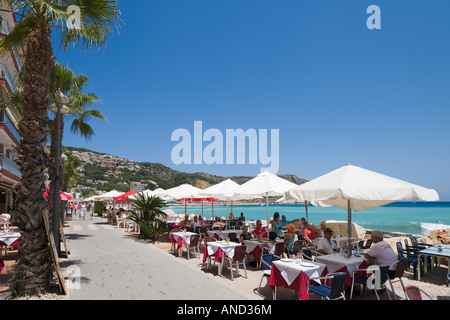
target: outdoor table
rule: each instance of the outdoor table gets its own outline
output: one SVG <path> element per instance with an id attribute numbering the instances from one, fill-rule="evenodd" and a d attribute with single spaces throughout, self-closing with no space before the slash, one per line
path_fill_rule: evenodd
<path id="1" fill-rule="evenodd" d="M 21 234 L 17 232 L 0 232 L 0 256 L 1 254 L 4 246 L 5 248 L 5 255 L 7 252 L 7 248 L 8 246 L 13 247 L 17 247 L 21 244 L 20 243 Z"/>
<path id="2" fill-rule="evenodd" d="M 190 239 L 191 235 L 197 235 L 196 233 L 190 232 L 186 232 L 180 231 L 182 232 L 171 232 L 170 235 L 170 240 L 172 244 L 172 253 L 175 249 L 175 244 L 177 244 L 177 250 L 180 250 L 180 249 L 184 243 L 187 247 L 188 247 L 190 243 Z M 180 251 L 179 252 L 179 257 L 180 255 Z"/>
<path id="3" fill-rule="evenodd" d="M 423 250 L 418 251 L 419 270 L 421 270 L 421 256 L 423 255 L 428 256 L 432 256 L 440 258 L 446 258 L 448 262 L 448 273 L 450 273 L 450 245 L 442 244 L 437 244 Z M 427 263 L 425 263 L 424 270 L 424 272 L 427 272 Z M 420 282 L 420 273 L 422 272 L 418 272 L 418 279 Z M 442 249 L 442 251 L 439 250 L 439 245 Z"/>
<path id="4" fill-rule="evenodd" d="M 266 246 L 268 242 L 266 241 L 259 242 L 258 240 L 245 240 L 243 241 L 246 246 L 246 254 L 249 255 L 253 255 L 255 258 L 255 262 L 259 262 L 261 258 L 263 248 L 266 247 Z"/>
<path id="5" fill-rule="evenodd" d="M 336 242 L 337 246 L 339 247 L 341 242 L 344 242 L 344 244 L 348 244 L 349 238 L 350 237 L 346 237 L 338 236 L 337 237 L 333 237 L 331 240 L 335 242 Z M 356 240 L 360 240 L 357 238 L 350 238 L 350 239 L 352 242 Z"/>
<path id="6" fill-rule="evenodd" d="M 224 260 L 223 257 L 226 256 L 232 259 L 234 255 L 234 249 L 242 244 L 238 243 L 222 241 L 213 241 L 205 243 L 205 248 L 203 258 L 203 263 L 205 263 L 208 257 L 215 257 L 219 264 L 219 275 L 223 274 L 222 273 L 222 269 Z"/>
<path id="7" fill-rule="evenodd" d="M 228 234 L 231 233 L 236 233 L 236 236 L 238 240 L 239 238 L 242 233 L 242 231 L 240 230 L 225 230 L 221 231 L 213 230 L 211 231 L 207 231 L 208 235 L 213 237 L 217 239 L 218 240 L 225 240 L 228 238 Z"/>
<path id="8" fill-rule="evenodd" d="M 314 277 L 320 277 L 326 275 L 328 272 L 325 264 L 317 262 L 298 259 L 280 259 L 282 260 L 273 261 L 272 264 L 271 274 L 269 282 L 269 286 L 272 287 L 272 290 L 276 290 L 276 286 L 293 290 L 297 292 L 300 300 L 309 300 L 308 293 L 308 279 Z"/>
<path id="9" fill-rule="evenodd" d="M 322 263 L 326 265 L 329 273 L 345 272 L 347 274 L 345 280 L 344 285 L 344 289 L 351 287 L 352 283 L 352 276 L 354 271 L 358 269 L 365 269 L 369 266 L 364 256 L 357 257 L 353 255 L 349 258 L 339 253 L 335 253 L 337 254 L 333 254 L 318 256 L 315 257 L 315 261 Z"/>

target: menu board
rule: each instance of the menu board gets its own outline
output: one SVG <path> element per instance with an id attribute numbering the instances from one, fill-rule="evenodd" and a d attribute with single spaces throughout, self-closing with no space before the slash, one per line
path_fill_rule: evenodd
<path id="1" fill-rule="evenodd" d="M 46 229 L 52 258 L 57 276 L 59 284 L 60 289 L 66 296 L 67 292 L 65 284 L 65 280 L 60 266 L 59 261 L 57 249 L 54 238 L 53 233 L 50 229 L 49 219 L 47 210 L 44 210 L 43 213 L 44 220 L 44 224 Z"/>

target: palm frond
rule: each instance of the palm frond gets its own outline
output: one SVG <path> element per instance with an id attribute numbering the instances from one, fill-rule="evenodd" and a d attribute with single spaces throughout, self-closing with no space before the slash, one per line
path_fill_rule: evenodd
<path id="1" fill-rule="evenodd" d="M 6 36 L 0 40 L 0 52 L 18 52 L 25 47 L 26 42 L 32 33 L 36 25 L 36 21 L 32 16 L 23 20 L 20 24 L 16 25 L 16 27 L 11 30 L 10 34 Z"/>

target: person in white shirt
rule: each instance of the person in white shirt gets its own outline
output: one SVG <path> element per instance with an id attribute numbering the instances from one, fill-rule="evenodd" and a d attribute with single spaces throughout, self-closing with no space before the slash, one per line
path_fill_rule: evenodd
<path id="1" fill-rule="evenodd" d="M 388 275 L 391 277 L 395 272 L 397 266 L 392 264 L 398 260 L 395 253 L 391 246 L 386 242 L 385 243 L 383 235 L 380 231 L 376 230 L 372 232 L 371 238 L 373 243 L 369 251 L 364 254 L 364 257 L 369 260 L 371 260 L 372 264 L 375 264 L 381 267 L 386 266 L 392 266 L 389 268 Z"/>
<path id="2" fill-rule="evenodd" d="M 327 254 L 331 254 L 337 252 L 341 251 L 340 250 L 337 246 L 334 241 L 331 240 L 333 233 L 332 229 L 328 228 L 324 228 L 324 237 L 320 239 L 320 240 L 317 244 L 317 250 L 319 253 L 327 255 Z"/>

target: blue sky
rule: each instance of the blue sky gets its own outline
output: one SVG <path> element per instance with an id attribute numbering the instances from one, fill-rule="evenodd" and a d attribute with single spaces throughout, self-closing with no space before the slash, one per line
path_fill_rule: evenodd
<path id="1" fill-rule="evenodd" d="M 139 161 L 158 162 L 177 170 L 189 172 L 206 172 L 222 176 L 243 175 L 257 175 L 262 165 L 175 165 L 171 158 L 172 148 L 178 143 L 170 141 L 172 132 L 181 127 L 193 133 L 194 121 L 202 121 L 204 130 L 214 128 L 224 133 L 226 129 L 279 129 L 279 174 L 297 174 L 301 178 L 312 179 L 349 163 L 437 190 L 442 200 L 450 200 L 450 128 L 448 124 L 450 113 L 450 44 L 448 40 L 450 3 L 445 0 L 417 1 L 353 0 L 338 1 L 330 0 L 122 0 L 120 4 L 121 13 L 120 34 L 113 34 L 105 50 L 70 49 L 64 54 L 54 42 L 56 60 L 91 78 L 89 89 L 101 97 L 102 102 L 96 105 L 108 118 L 109 122 L 91 121 L 97 135 L 89 142 L 66 131 L 63 143 L 69 146 L 83 147 Z M 374 4 L 381 8 L 381 30 L 370 30 L 366 27 L 367 7 Z"/>

